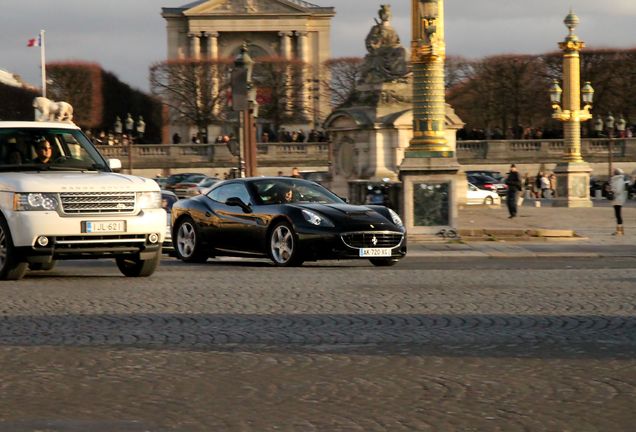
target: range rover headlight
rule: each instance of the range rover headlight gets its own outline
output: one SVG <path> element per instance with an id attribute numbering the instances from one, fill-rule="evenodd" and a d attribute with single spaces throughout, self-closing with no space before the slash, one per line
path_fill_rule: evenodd
<path id="1" fill-rule="evenodd" d="M 137 192 L 137 201 L 139 209 L 155 209 L 162 208 L 161 203 L 161 192 L 157 191 L 150 192 Z"/>
<path id="2" fill-rule="evenodd" d="M 56 194 L 46 193 L 16 193 L 14 196 L 14 210 L 19 211 L 56 211 L 58 207 L 58 200 Z"/>
<path id="3" fill-rule="evenodd" d="M 313 225 L 318 226 L 330 227 L 334 227 L 334 224 L 328 219 L 326 217 L 322 216 L 315 212 L 309 210 L 303 209 L 302 213 L 305 220 Z"/>
<path id="4" fill-rule="evenodd" d="M 393 210 L 389 208 L 388 210 L 392 220 L 395 225 L 402 227 L 403 225 L 403 223 L 399 215 Z"/>

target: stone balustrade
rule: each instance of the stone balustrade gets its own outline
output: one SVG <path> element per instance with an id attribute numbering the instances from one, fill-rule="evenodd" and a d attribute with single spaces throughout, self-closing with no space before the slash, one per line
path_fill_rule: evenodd
<path id="1" fill-rule="evenodd" d="M 108 146 L 104 145 L 97 147 L 106 158 L 119 158 L 126 170 L 131 159 L 134 169 L 146 169 L 213 167 L 234 167 L 237 163 L 237 159 L 224 144 L 147 144 L 129 146 Z M 457 154 L 460 164 L 504 164 L 512 162 L 519 163 L 556 163 L 563 159 L 565 148 L 563 140 L 484 140 L 482 141 L 457 141 Z M 332 154 L 331 143 L 321 142 L 317 143 L 257 143 L 258 165 L 263 167 L 308 166 L 329 166 Z M 608 160 L 610 146 L 612 150 L 612 159 L 616 162 L 636 162 L 636 138 L 618 139 L 582 139 L 581 152 L 585 161 L 592 163 L 600 163 Z M 128 151 L 133 151 L 130 159 Z"/>

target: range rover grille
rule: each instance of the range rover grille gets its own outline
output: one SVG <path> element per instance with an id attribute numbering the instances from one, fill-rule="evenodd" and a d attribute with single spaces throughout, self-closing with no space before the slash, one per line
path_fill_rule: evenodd
<path id="1" fill-rule="evenodd" d="M 128 214 L 133 212 L 135 207 L 135 192 L 105 192 L 77 193 L 61 193 L 60 198 L 64 214 Z"/>
<path id="2" fill-rule="evenodd" d="M 353 232 L 351 233 L 347 233 L 341 234 L 341 238 L 346 245 L 353 248 L 393 248 L 397 246 L 402 242 L 403 234 L 398 232 Z"/>

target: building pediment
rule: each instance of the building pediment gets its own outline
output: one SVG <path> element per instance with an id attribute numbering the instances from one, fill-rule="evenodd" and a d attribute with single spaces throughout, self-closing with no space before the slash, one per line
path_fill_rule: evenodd
<path id="1" fill-rule="evenodd" d="M 189 16 L 212 15 L 248 15 L 255 14 L 260 15 L 301 14 L 305 15 L 309 13 L 328 10 L 333 8 L 323 8 L 301 0 L 204 0 L 192 3 L 182 7 L 184 15 Z"/>

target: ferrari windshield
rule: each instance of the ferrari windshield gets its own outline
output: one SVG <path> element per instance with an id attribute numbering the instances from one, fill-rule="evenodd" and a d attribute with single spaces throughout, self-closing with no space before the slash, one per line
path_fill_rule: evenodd
<path id="1" fill-rule="evenodd" d="M 29 128 L 13 127 L 11 128 L 0 128 L 0 171 L 51 170 L 87 170 L 110 171 L 107 163 L 84 134 L 79 129 L 53 128 Z"/>
<path id="2" fill-rule="evenodd" d="M 252 184 L 260 204 L 309 203 L 307 202 L 328 204 L 337 203 L 343 203 L 344 201 L 336 195 L 318 184 L 308 181 L 289 178 L 281 177 L 279 178 L 265 178 L 253 181 Z"/>

